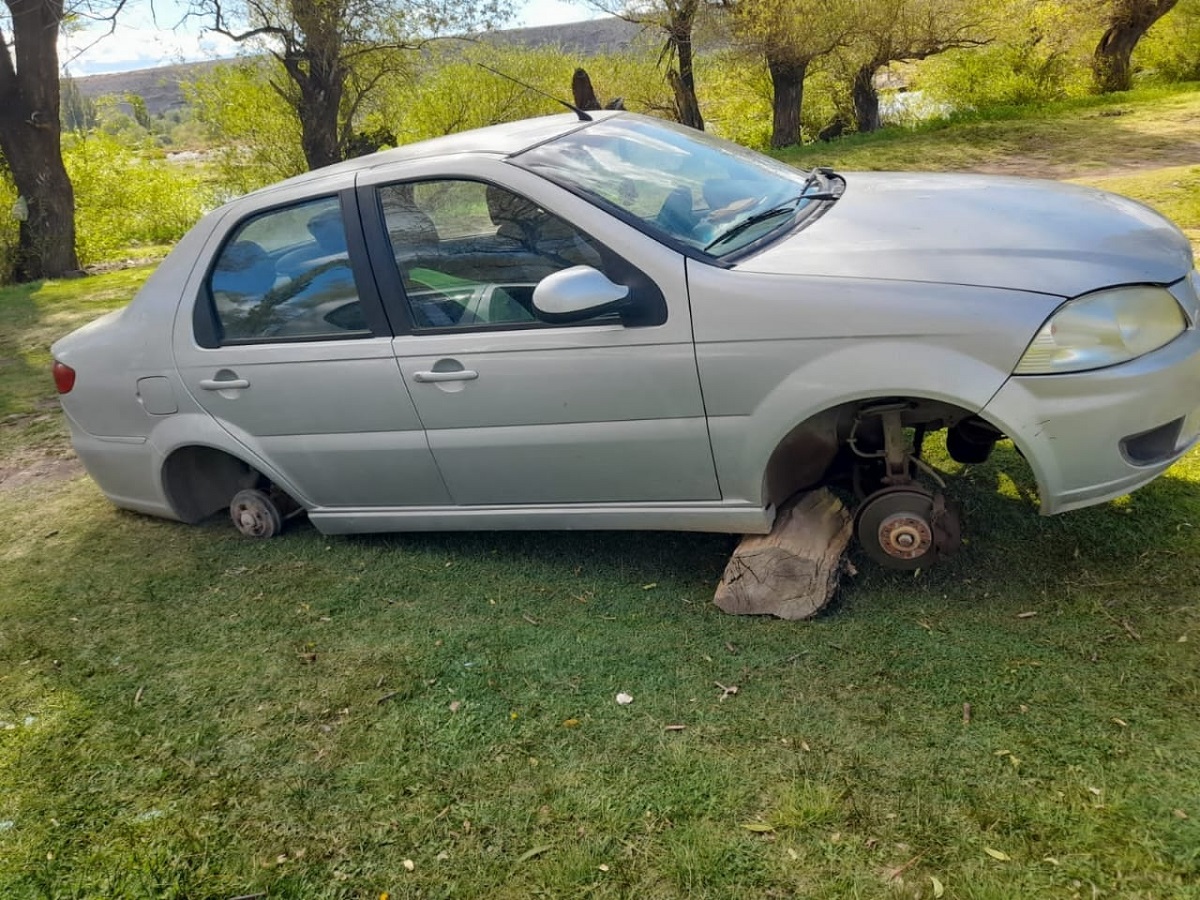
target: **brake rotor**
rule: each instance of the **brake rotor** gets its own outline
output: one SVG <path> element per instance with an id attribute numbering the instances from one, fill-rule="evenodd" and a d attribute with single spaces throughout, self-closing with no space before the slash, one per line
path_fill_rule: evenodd
<path id="1" fill-rule="evenodd" d="M 951 541 L 942 540 L 945 529 L 942 519 L 948 515 L 944 500 L 914 486 L 896 486 L 882 489 L 868 497 L 859 507 L 855 521 L 855 534 L 868 556 L 881 565 L 889 568 L 910 570 L 930 566 L 943 551 L 952 552 Z"/>

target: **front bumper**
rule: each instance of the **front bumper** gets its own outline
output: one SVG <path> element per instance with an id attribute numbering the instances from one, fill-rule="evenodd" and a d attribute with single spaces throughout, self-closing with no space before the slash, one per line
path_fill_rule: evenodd
<path id="1" fill-rule="evenodd" d="M 981 411 L 981 416 L 1006 433 L 1027 459 L 1038 481 L 1042 515 L 1050 515 L 1108 501 L 1149 483 L 1185 454 L 1200 438 L 1200 331 L 1194 326 L 1170 344 L 1136 360 L 1110 368 L 1066 375 L 1013 376 Z"/>

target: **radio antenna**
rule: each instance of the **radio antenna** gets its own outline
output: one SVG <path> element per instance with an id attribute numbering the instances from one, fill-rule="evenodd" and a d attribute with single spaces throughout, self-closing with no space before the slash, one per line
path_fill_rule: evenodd
<path id="1" fill-rule="evenodd" d="M 477 61 L 478 66 L 492 73 L 515 83 L 527 89 L 563 105 L 577 115 L 579 121 L 586 122 L 594 121 L 592 116 L 578 106 L 539 89 L 514 77 Z"/>

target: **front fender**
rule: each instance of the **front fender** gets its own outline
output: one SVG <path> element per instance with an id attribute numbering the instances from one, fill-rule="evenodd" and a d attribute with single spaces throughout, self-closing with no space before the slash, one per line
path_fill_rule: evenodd
<path id="1" fill-rule="evenodd" d="M 820 414 L 845 404 L 880 398 L 900 397 L 945 402 L 971 413 L 979 412 L 1006 381 L 1009 373 L 953 348 L 914 341 L 882 340 L 874 341 L 778 341 L 755 351 L 760 358 L 765 351 L 776 357 L 805 360 L 788 373 L 744 414 L 709 416 L 709 424 L 716 467 L 724 499 L 764 503 L 764 478 L 770 459 L 785 438 L 804 422 L 817 422 Z M 705 352 L 698 347 L 702 377 L 713 368 L 705 365 Z"/>

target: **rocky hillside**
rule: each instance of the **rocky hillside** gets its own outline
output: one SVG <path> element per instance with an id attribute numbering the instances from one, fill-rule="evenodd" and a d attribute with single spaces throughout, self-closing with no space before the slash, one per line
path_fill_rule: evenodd
<path id="1" fill-rule="evenodd" d="M 94 99 L 105 96 L 123 97 L 129 94 L 142 96 L 151 114 L 158 115 L 182 107 L 185 103 L 180 84 L 195 79 L 215 66 L 226 64 L 228 59 L 166 66 L 120 73 L 109 73 L 78 78 L 75 82 L 83 96 Z M 594 20 L 568 24 L 504 30 L 487 36 L 487 40 L 506 45 L 530 48 L 559 47 L 563 52 L 576 54 L 582 58 L 597 54 L 615 52 L 628 48 L 643 32 L 643 28 L 616 18 Z"/>

